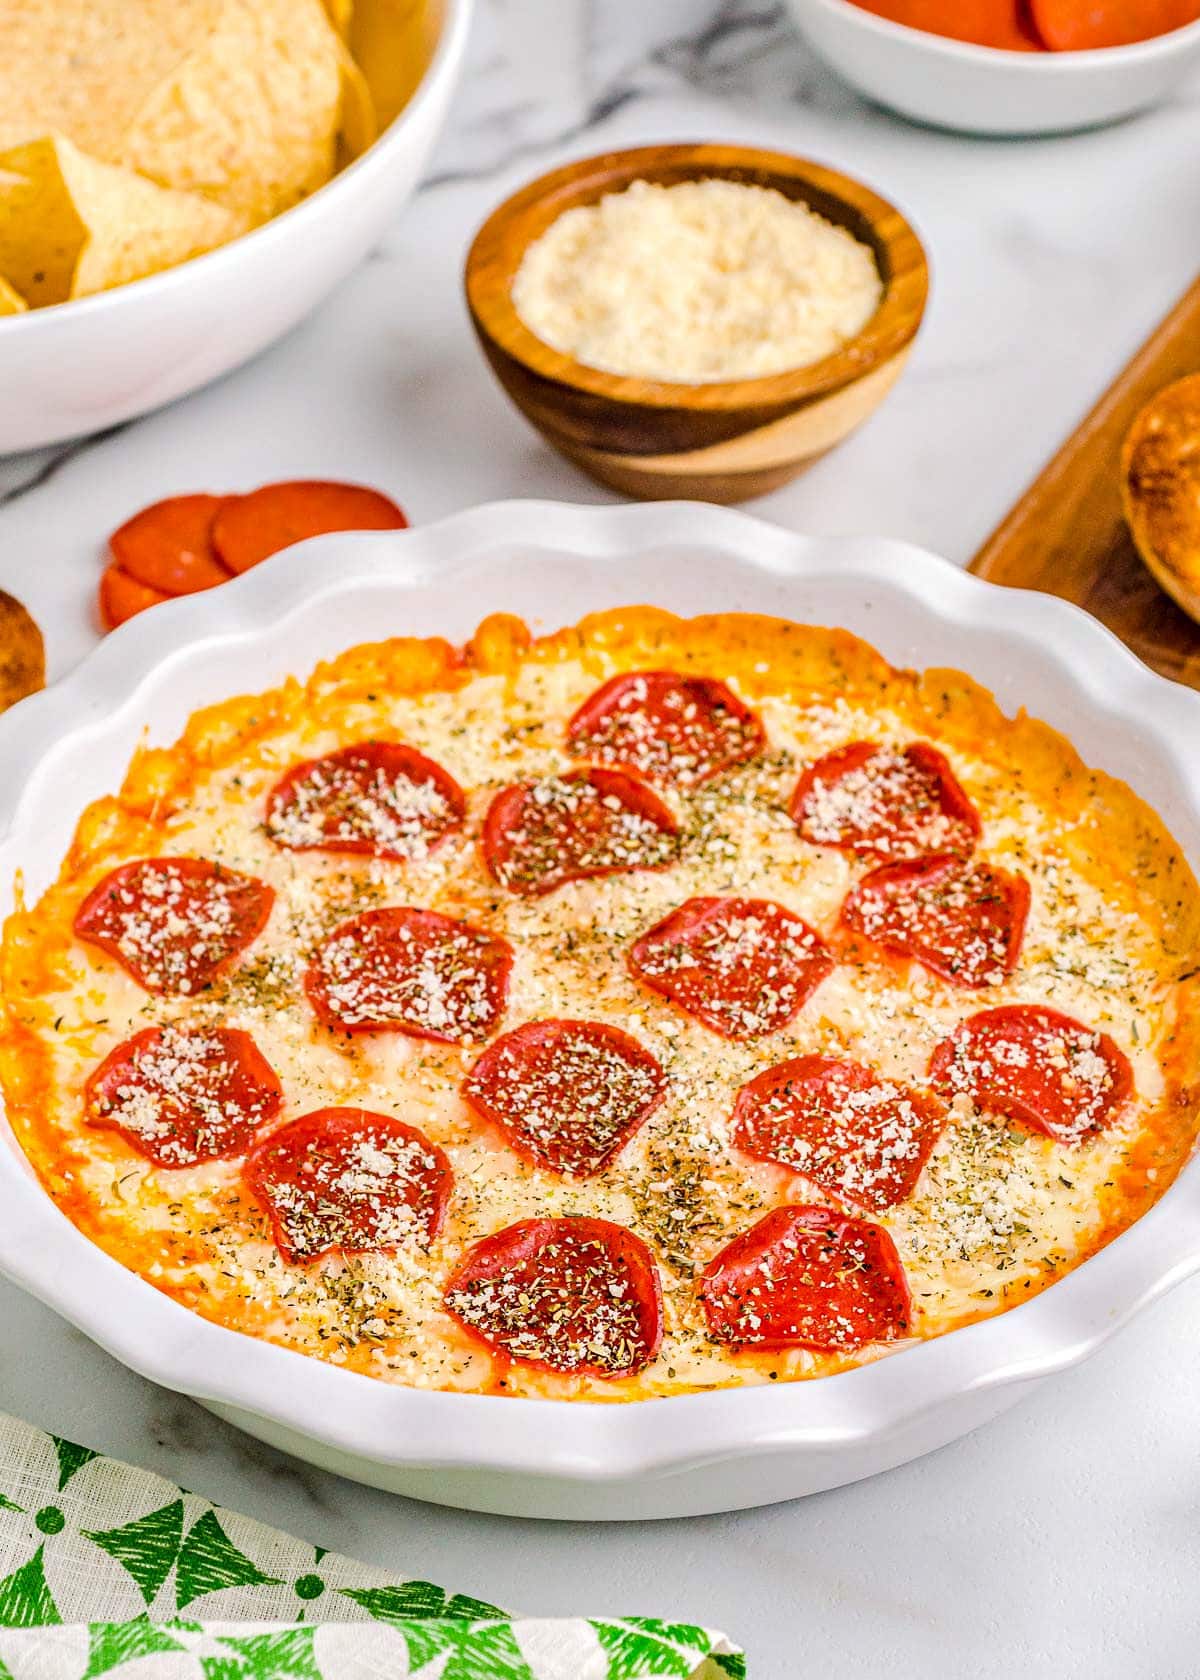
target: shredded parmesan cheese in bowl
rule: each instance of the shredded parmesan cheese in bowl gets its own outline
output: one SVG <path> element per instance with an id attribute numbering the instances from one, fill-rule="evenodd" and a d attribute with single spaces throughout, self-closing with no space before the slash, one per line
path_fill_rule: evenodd
<path id="1" fill-rule="evenodd" d="M 598 370 L 670 383 L 698 383 L 762 377 L 808 366 L 834 352 L 860 332 L 879 307 L 884 289 L 873 252 L 847 232 L 775 189 L 711 178 L 662 186 L 638 179 L 623 191 L 565 212 L 526 250 L 512 287 L 512 302 L 525 326 L 547 344 Z"/>

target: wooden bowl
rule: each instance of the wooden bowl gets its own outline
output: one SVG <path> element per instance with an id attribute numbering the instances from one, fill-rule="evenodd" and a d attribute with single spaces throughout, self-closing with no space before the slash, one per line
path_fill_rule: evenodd
<path id="1" fill-rule="evenodd" d="M 478 232 L 467 258 L 466 291 L 472 321 L 491 366 L 512 400 L 553 445 L 598 480 L 624 493 L 647 499 L 680 497 L 730 503 L 761 495 L 785 483 L 849 434 L 872 412 L 898 378 L 921 322 L 928 291 L 928 267 L 918 235 L 893 206 L 850 177 L 790 155 L 734 145 L 656 145 L 581 160 L 541 176 L 498 207 Z M 808 366 L 764 377 L 697 384 L 668 383 L 617 375 L 589 367 L 539 340 L 521 321 L 512 302 L 512 285 L 526 249 L 567 209 L 596 201 L 641 179 L 663 184 L 711 177 L 775 188 L 849 231 L 874 251 L 884 286 L 880 307 L 860 334 L 835 353 Z"/>

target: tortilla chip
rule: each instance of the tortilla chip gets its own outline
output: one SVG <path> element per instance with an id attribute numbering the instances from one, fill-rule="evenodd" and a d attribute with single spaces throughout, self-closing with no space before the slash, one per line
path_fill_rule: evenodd
<path id="1" fill-rule="evenodd" d="M 164 186 L 201 193 L 259 222 L 282 212 L 323 184 L 333 173 L 343 85 L 339 38 L 319 0 L 225 0 L 217 23 L 204 41 L 150 97 L 126 135 L 121 161 Z"/>
<path id="2" fill-rule="evenodd" d="M 409 101 L 423 77 L 435 48 L 441 24 L 441 8 L 429 0 L 355 0 L 349 35 L 350 52 L 362 70 L 373 97 L 379 128 L 384 129 Z"/>
<path id="3" fill-rule="evenodd" d="M 325 182 L 332 172 L 342 93 L 339 37 L 320 0 L 0 0 L 0 149 L 54 132 L 105 163 L 133 168 L 164 188 L 201 193 L 257 221 L 280 212 Z"/>
<path id="4" fill-rule="evenodd" d="M 0 149 L 58 132 L 103 161 L 122 164 L 125 138 L 145 103 L 204 41 L 220 19 L 226 0 L 0 0 Z"/>
<path id="5" fill-rule="evenodd" d="M 168 191 L 125 170 L 95 161 L 62 137 L 50 136 L 0 153 L 0 270 L 33 307 L 53 304 L 135 280 L 195 256 L 246 231 L 248 219 L 198 196 Z"/>
<path id="6" fill-rule="evenodd" d="M 26 301 L 6 279 L 0 276 L 0 316 L 18 314 L 27 312 L 29 306 Z"/>

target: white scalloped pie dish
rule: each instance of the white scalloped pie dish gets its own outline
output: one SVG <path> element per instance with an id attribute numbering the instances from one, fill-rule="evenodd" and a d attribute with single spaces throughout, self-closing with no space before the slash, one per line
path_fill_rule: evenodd
<path id="1" fill-rule="evenodd" d="M 488 610 L 510 609 L 548 630 L 600 607 L 642 600 L 684 613 L 743 609 L 850 628 L 900 666 L 960 666 L 994 691 L 1006 711 L 1023 707 L 1066 732 L 1087 760 L 1130 782 L 1160 813 L 1194 864 L 1200 860 L 1200 697 L 1154 676 L 1085 614 L 1053 599 L 989 586 L 906 544 L 877 540 L 804 538 L 722 509 L 693 504 L 595 509 L 520 502 L 482 508 L 413 532 L 323 537 L 217 591 L 166 605 L 115 633 L 65 681 L 0 719 L 0 873 L 6 901 L 18 870 L 34 896 L 54 877 L 84 802 L 116 787 L 140 737 L 169 743 L 195 707 L 275 682 L 355 643 L 395 632 L 464 638 Z M 512 1514 L 596 1519 L 690 1515 L 777 1501 L 853 1481 L 941 1446 L 1004 1410 L 1045 1377 L 1081 1360 L 1141 1308 L 1200 1267 L 1200 1165 L 1194 1159 L 1157 1206 L 1109 1247 L 1032 1300 L 996 1317 L 832 1378 L 619 1405 L 595 1405 L 408 1390 L 372 1380 L 208 1323 L 161 1294 L 89 1243 L 51 1203 L 6 1128 L 0 1134 L 0 1269 L 142 1375 L 203 1402 L 256 1436 L 346 1476 L 436 1502 Z"/>

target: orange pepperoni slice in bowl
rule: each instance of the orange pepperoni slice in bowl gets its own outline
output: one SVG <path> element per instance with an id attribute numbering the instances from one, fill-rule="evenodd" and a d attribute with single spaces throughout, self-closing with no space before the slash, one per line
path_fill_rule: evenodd
<path id="1" fill-rule="evenodd" d="M 719 1343 L 768 1349 L 802 1346 L 819 1351 L 844 1352 L 905 1336 L 909 1328 L 911 1305 L 907 1279 L 892 1239 L 886 1229 L 867 1220 L 845 1217 L 824 1206 L 778 1207 L 725 1247 L 703 1272 L 698 1293 L 711 1339 Z"/>
<path id="2" fill-rule="evenodd" d="M 244 1153 L 259 1127 L 276 1116 L 283 1100 L 279 1080 L 247 1032 L 230 1028 L 171 1025 L 146 1028 L 115 1048 L 86 1081 L 84 1102 L 87 1125 L 116 1132 L 134 1149 L 158 1167 L 176 1170 Z"/>
<path id="3" fill-rule="evenodd" d="M 206 987 L 260 934 L 267 922 L 274 899 L 273 889 L 261 880 L 204 859 L 184 857 L 159 857 L 132 861 L 113 870 L 94 887 L 75 916 L 74 931 L 79 938 L 111 955 L 149 992 L 170 995 L 192 995 Z"/>
<path id="4" fill-rule="evenodd" d="M 838 1199 L 879 1213 L 911 1196 L 945 1118 L 941 1104 L 929 1095 L 884 1078 L 856 1062 L 811 1055 L 785 1061 L 756 1076 L 739 1093 L 733 1114 L 732 1141 L 743 1153 L 784 1166 Z"/>
<path id="5" fill-rule="evenodd" d="M 472 1248 L 447 1285 L 443 1303 L 452 1316 L 496 1355 L 561 1373 L 610 1379 L 633 1375 L 655 1359 L 662 1340 L 662 1292 L 657 1266 L 645 1243 L 625 1227 L 594 1217 L 525 1219 L 480 1241 Z"/>
<path id="6" fill-rule="evenodd" d="M 1109 1035 L 1094 1030 L 1056 1010 L 1036 1005 L 1010 1005 L 980 1012 L 966 1019 L 934 1052 L 929 1069 L 931 1084 L 949 1101 L 966 1095 L 981 1111 L 1024 1125 L 1067 1145 L 1083 1143 L 1115 1118 L 1134 1090 L 1131 1063 Z"/>
<path id="7" fill-rule="evenodd" d="M 499 1128 L 519 1154 L 541 1166 L 580 1178 L 600 1174 L 659 1105 L 666 1091 L 666 1078 L 657 1060 L 635 1038 L 603 1022 L 558 1019 L 526 1023 L 494 1042 L 475 1063 L 461 1091 L 472 1110 Z"/>
<path id="8" fill-rule="evenodd" d="M 649 779 L 686 787 L 698 785 L 720 773 L 759 755 L 766 744 L 761 720 L 722 682 L 714 678 L 686 676 L 670 671 L 647 671 L 618 675 L 605 683 L 574 713 L 567 726 L 567 745 L 570 752 L 598 763 L 624 768 Z"/>
<path id="9" fill-rule="evenodd" d="M 920 31 L 1008 51 L 1037 51 L 1042 44 L 1029 26 L 1024 0 L 852 0 L 855 4 L 878 16 Z"/>
<path id="10" fill-rule="evenodd" d="M 114 562 L 123 572 L 141 584 L 171 597 L 201 591 L 228 581 L 232 574 L 219 560 L 211 542 L 211 529 L 215 514 L 222 508 L 227 498 L 206 494 L 190 494 L 170 497 L 144 508 L 112 533 L 108 543 Z"/>
<path id="11" fill-rule="evenodd" d="M 504 1012 L 513 950 L 504 939 L 433 911 L 396 907 L 369 911 L 339 924 L 318 948 L 305 978 L 306 992 L 315 1013 L 325 1025 L 348 1032 L 397 1031 L 415 1038 L 456 1044 L 477 1042 L 490 1036 Z"/>
<path id="12" fill-rule="evenodd" d="M 243 1165 L 244 1181 L 270 1221 L 276 1246 L 288 1264 L 307 1265 L 331 1253 L 350 1254 L 384 1252 L 427 1242 L 439 1231 L 454 1180 L 446 1154 L 419 1131 L 395 1118 L 358 1108 L 334 1107 L 314 1111 L 281 1127 L 256 1143 Z"/>
<path id="13" fill-rule="evenodd" d="M 212 521 L 212 541 L 216 554 L 230 572 L 241 574 L 287 546 L 314 536 L 341 531 L 401 529 L 408 525 L 403 511 L 390 498 L 369 487 L 339 482 L 302 480 L 273 483 L 243 495 L 227 498 Z"/>
<path id="14" fill-rule="evenodd" d="M 1058 51 L 1085 51 L 1125 46 L 1172 32 L 1200 18 L 1200 4 L 1195 0 L 1031 0 L 1030 8 L 1037 33 L 1048 48 Z"/>
<path id="15" fill-rule="evenodd" d="M 942 854 L 923 859 L 884 865 L 868 873 L 847 898 L 841 911 L 841 924 L 895 955 L 914 958 L 929 970 L 959 987 L 978 988 L 1001 984 L 1017 967 L 1030 904 L 1030 884 L 1022 877 L 983 862 L 970 863 L 952 854 Z"/>
<path id="16" fill-rule="evenodd" d="M 801 918 L 773 901 L 747 898 L 698 897 L 690 900 L 642 935 L 629 951 L 628 964 L 635 977 L 716 1032 L 732 1039 L 751 1039 L 783 1029 L 833 969 L 833 960 L 818 934 Z"/>
<path id="17" fill-rule="evenodd" d="M 811 843 L 893 861 L 939 852 L 970 852 L 981 831 L 980 819 L 943 754 L 927 742 L 915 742 L 898 751 L 858 741 L 824 756 L 803 770 L 793 794 L 789 811 L 802 837 Z"/>
<path id="18" fill-rule="evenodd" d="M 267 800 L 265 830 L 276 845 L 289 850 L 319 850 L 419 862 L 462 824 L 467 804 L 462 789 L 442 767 L 407 744 L 368 740 L 295 765 L 276 785 Z"/>
<path id="19" fill-rule="evenodd" d="M 634 870 L 663 868 L 674 860 L 678 845 L 678 826 L 670 810 L 649 786 L 621 771 L 593 767 L 507 787 L 494 797 L 485 819 L 482 844 L 485 862 L 493 877 L 506 889 L 522 896 L 542 895 L 570 881 Z"/>

